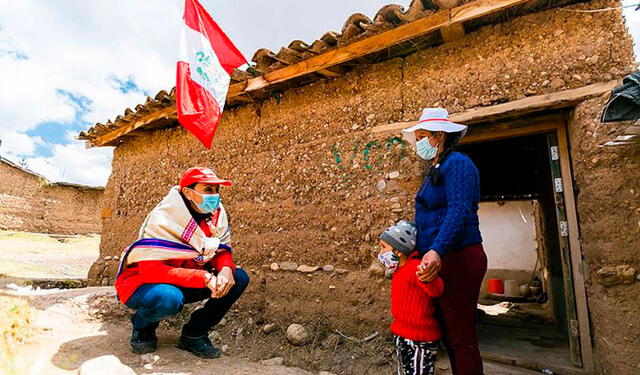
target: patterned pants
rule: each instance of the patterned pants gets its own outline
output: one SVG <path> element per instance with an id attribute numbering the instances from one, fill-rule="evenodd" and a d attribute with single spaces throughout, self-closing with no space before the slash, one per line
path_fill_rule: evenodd
<path id="1" fill-rule="evenodd" d="M 411 340 L 395 336 L 395 341 L 397 353 L 398 369 L 398 375 L 435 375 L 435 365 L 439 343 L 437 342 L 415 342 Z"/>

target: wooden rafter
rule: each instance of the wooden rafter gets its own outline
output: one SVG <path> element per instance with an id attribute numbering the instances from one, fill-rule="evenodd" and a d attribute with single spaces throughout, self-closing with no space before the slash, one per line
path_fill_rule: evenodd
<path id="1" fill-rule="evenodd" d="M 347 70 L 343 67 L 339 66 L 334 66 L 332 67 L 318 70 L 317 73 L 329 78 L 333 78 L 341 76 L 345 74 Z"/>
<path id="2" fill-rule="evenodd" d="M 465 124 L 471 124 L 480 122 L 493 121 L 545 110 L 550 110 L 570 107 L 589 98 L 605 94 L 619 84 L 618 80 L 593 84 L 575 89 L 567 90 L 549 94 L 545 94 L 487 107 L 481 107 L 458 113 L 453 114 L 449 117 L 452 121 Z M 416 124 L 416 120 L 411 122 L 402 122 L 383 125 L 372 128 L 372 133 L 396 132 Z"/>
<path id="3" fill-rule="evenodd" d="M 116 129 L 104 135 L 88 141 L 88 146 L 106 146 L 118 138 L 151 122 L 163 119 L 177 118 L 176 109 L 173 105 L 151 113 L 141 117 L 138 119 Z"/>
<path id="4" fill-rule="evenodd" d="M 464 25 L 461 23 L 457 23 L 445 26 L 440 29 L 444 42 L 451 42 L 460 39 L 464 37 L 465 33 Z"/>
<path id="5" fill-rule="evenodd" d="M 369 54 L 381 51 L 398 44 L 440 29 L 468 21 L 508 8 L 529 2 L 532 0 L 477 0 L 450 10 L 442 10 L 428 17 L 422 18 L 393 29 L 313 57 L 252 79 L 231 85 L 228 96 L 232 97 L 241 93 L 261 89 L 294 78 L 319 71 Z"/>

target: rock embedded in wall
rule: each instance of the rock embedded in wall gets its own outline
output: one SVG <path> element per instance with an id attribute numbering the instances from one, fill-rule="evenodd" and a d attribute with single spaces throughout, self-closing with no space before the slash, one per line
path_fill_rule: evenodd
<path id="1" fill-rule="evenodd" d="M 636 279 L 637 270 L 629 265 L 621 265 L 617 266 L 609 266 L 600 268 L 597 272 L 598 282 L 604 286 L 609 287 L 621 284 L 632 284 Z"/>
<path id="2" fill-rule="evenodd" d="M 564 11 L 552 10 L 529 14 L 498 24 L 487 26 L 475 32 L 469 33 L 462 39 L 433 48 L 426 49 L 408 56 L 405 63 L 403 93 L 404 104 L 403 121 L 415 120 L 425 106 L 443 106 L 453 113 L 478 106 L 486 106 L 531 96 L 579 87 L 598 82 L 603 82 L 622 77 L 634 70 L 631 39 L 622 20 L 619 12 L 584 13 L 567 11 L 597 9 L 620 6 L 618 1 L 591 1 L 566 7 Z"/>

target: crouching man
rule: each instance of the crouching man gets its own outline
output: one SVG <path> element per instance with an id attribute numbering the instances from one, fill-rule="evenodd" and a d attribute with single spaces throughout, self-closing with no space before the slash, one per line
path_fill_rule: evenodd
<path id="1" fill-rule="evenodd" d="M 231 186 L 231 181 L 219 179 L 212 170 L 207 168 L 191 168 L 182 175 L 178 186 L 174 186 L 164 198 L 147 216 L 139 232 L 139 238 L 123 252 L 115 286 L 120 302 L 136 311 L 131 318 L 133 328 L 130 342 L 133 353 L 141 354 L 155 351 L 157 346 L 156 328 L 161 320 L 182 310 L 184 304 L 207 300 L 204 306 L 192 313 L 189 320 L 183 327 L 177 347 L 190 352 L 201 358 L 215 358 L 220 356 L 220 351 L 214 347 L 208 337 L 209 332 L 224 316 L 248 285 L 249 277 L 245 271 L 235 267 L 230 246 L 230 230 L 227 215 L 220 201 L 220 186 Z"/>

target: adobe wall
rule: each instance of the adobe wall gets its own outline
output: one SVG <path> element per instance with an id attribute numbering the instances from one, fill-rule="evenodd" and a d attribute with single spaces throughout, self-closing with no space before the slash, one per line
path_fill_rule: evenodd
<path id="1" fill-rule="evenodd" d="M 640 372 L 638 357 L 640 350 L 640 317 L 638 313 L 640 305 L 640 282 L 605 287 L 598 280 L 597 271 L 603 267 L 610 266 L 628 265 L 640 271 L 640 160 L 640 148 L 636 146 L 598 147 L 619 135 L 627 123 L 600 124 L 599 120 L 600 112 L 608 97 L 603 97 L 584 102 L 577 107 L 569 126 L 570 141 L 572 145 L 571 155 L 577 195 L 577 204 L 585 265 L 584 271 L 586 280 L 593 340 L 603 373 L 610 374 L 636 374 Z"/>
<path id="2" fill-rule="evenodd" d="M 134 138 L 115 148 L 113 170 L 105 191 L 101 256 L 89 273 L 92 284 L 112 284 L 118 261 L 104 257 L 117 255 L 134 240 L 143 218 L 177 180 L 182 171 L 193 165 L 212 165 L 220 175 L 234 180 L 235 186 L 223 190 L 223 201 L 230 215 L 237 262 L 250 271 L 254 282 L 239 306 L 257 321 L 313 322 L 320 317 L 329 325 L 361 338 L 375 330 L 386 333 L 388 321 L 388 281 L 368 277 L 366 270 L 372 260 L 378 234 L 390 223 L 413 216 L 413 196 L 423 179 L 423 168 L 409 149 L 389 136 L 373 137 L 369 128 L 391 122 L 415 120 L 425 106 L 444 106 L 452 112 L 620 78 L 631 71 L 633 58 L 630 38 L 617 11 L 591 14 L 551 10 L 480 29 L 461 40 L 374 65 L 359 67 L 341 77 L 289 90 L 270 100 L 225 111 L 211 151 L 205 150 L 194 138 L 179 127 L 156 131 L 150 136 Z M 287 261 L 311 265 L 331 264 L 350 271 L 345 274 L 316 274 L 309 276 L 269 272 L 268 263 Z M 603 351 L 607 369 L 618 369 L 631 364 L 634 359 L 618 357 L 614 352 Z M 620 5 L 614 1 L 600 1 L 569 7 L 573 9 L 599 8 Z M 593 327 L 607 327 L 604 316 L 593 316 Z M 580 202 L 581 221 L 589 220 L 590 211 Z M 387 186 L 381 193 L 375 186 L 384 180 Z M 388 179 L 389 172 L 399 171 L 399 178 Z M 576 167 L 576 175 L 586 172 Z"/>
<path id="3" fill-rule="evenodd" d="M 39 177 L 8 165 L 0 162 L 0 230 L 36 232 L 59 234 L 81 234 L 100 233 L 101 225 L 99 203 L 103 193 L 103 189 L 97 188 L 84 188 L 53 184 Z"/>

